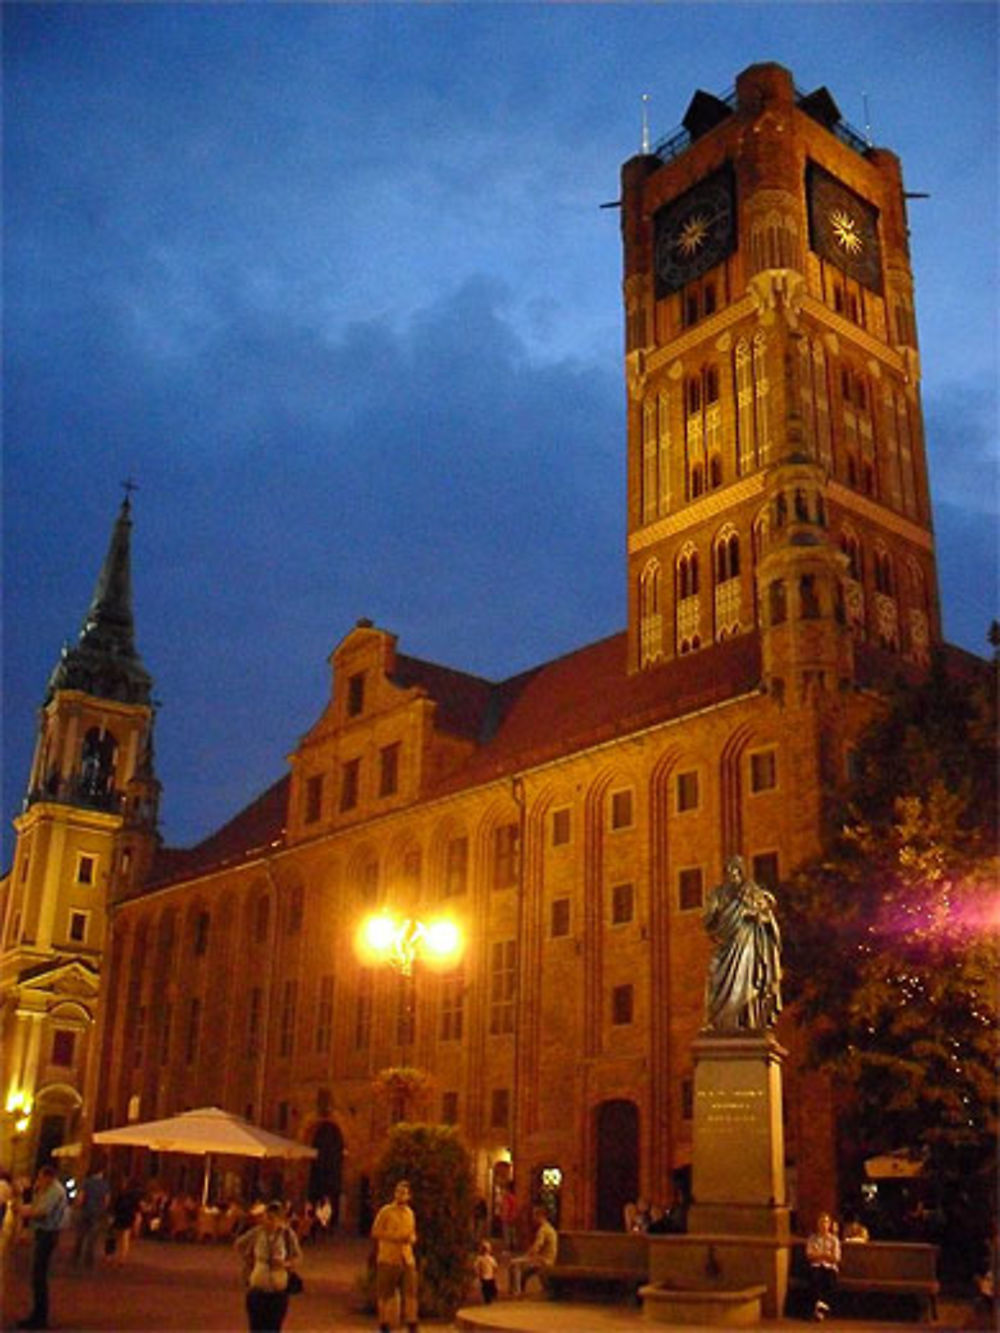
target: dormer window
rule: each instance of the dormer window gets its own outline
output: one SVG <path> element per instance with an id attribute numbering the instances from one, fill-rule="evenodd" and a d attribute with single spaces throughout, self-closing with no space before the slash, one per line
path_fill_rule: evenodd
<path id="1" fill-rule="evenodd" d="M 347 713 L 349 717 L 357 717 L 362 713 L 364 706 L 365 680 L 365 672 L 359 672 L 350 676 L 347 683 Z"/>

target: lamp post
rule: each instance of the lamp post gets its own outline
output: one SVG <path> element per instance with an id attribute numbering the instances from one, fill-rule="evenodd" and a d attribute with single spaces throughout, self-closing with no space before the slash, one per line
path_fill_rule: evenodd
<path id="1" fill-rule="evenodd" d="M 434 969 L 441 970 L 459 961 L 464 948 L 464 936 L 459 926 L 449 918 L 436 918 L 426 922 L 414 917 L 383 912 L 366 918 L 361 924 L 356 941 L 357 951 L 361 959 L 368 964 L 387 964 L 397 973 L 403 988 L 401 1014 L 402 1022 L 397 1033 L 397 1042 L 411 1043 L 415 1038 L 415 1025 L 413 1019 L 413 989 L 414 967 L 418 960 Z M 402 1119 L 404 1108 L 394 1099 L 393 1120 Z"/>

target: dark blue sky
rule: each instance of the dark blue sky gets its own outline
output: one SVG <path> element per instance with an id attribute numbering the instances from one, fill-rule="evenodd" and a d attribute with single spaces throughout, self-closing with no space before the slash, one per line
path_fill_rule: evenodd
<path id="1" fill-rule="evenodd" d="M 997 10 L 992 4 L 702 4 L 692 5 L 5 5 L 4 10 L 4 845 L 27 778 L 37 707 L 63 639 L 76 637 L 128 474 L 137 480 L 133 558 L 138 643 L 162 701 L 156 740 L 167 840 L 184 844 L 206 834 L 284 771 L 286 755 L 326 702 L 329 653 L 361 615 L 399 633 L 401 649 L 497 679 L 619 629 L 624 621 L 624 411 L 617 214 L 597 206 L 617 197 L 619 165 L 640 147 L 640 94 L 648 91 L 654 138 L 677 126 L 696 87 L 720 93 L 753 61 L 780 60 L 805 90 L 826 83 L 849 121 L 901 155 L 908 189 L 931 192 L 910 211 L 946 634 L 978 652 L 997 607 Z"/>

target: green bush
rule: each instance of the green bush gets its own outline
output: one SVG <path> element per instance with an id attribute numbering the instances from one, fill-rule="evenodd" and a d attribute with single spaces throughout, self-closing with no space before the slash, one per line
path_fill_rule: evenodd
<path id="1" fill-rule="evenodd" d="M 410 1183 L 418 1240 L 416 1249 L 420 1280 L 420 1307 L 422 1315 L 450 1318 L 464 1301 L 471 1276 L 473 1188 L 472 1166 L 469 1156 L 454 1127 L 440 1125 L 399 1123 L 390 1129 L 387 1146 L 375 1172 L 376 1201 L 379 1206 L 391 1200 L 396 1183 L 405 1179 Z"/>

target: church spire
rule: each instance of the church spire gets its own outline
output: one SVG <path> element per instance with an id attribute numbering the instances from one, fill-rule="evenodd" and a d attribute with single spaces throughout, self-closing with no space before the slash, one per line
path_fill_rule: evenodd
<path id="1" fill-rule="evenodd" d="M 76 646 L 65 645 L 58 663 L 49 680 L 46 703 L 57 690 L 81 690 L 94 696 L 132 703 L 149 703 L 152 681 L 135 648 L 132 603 L 130 546 L 131 535 L 130 490 L 134 488 L 129 484 L 113 529 L 109 545 Z"/>

